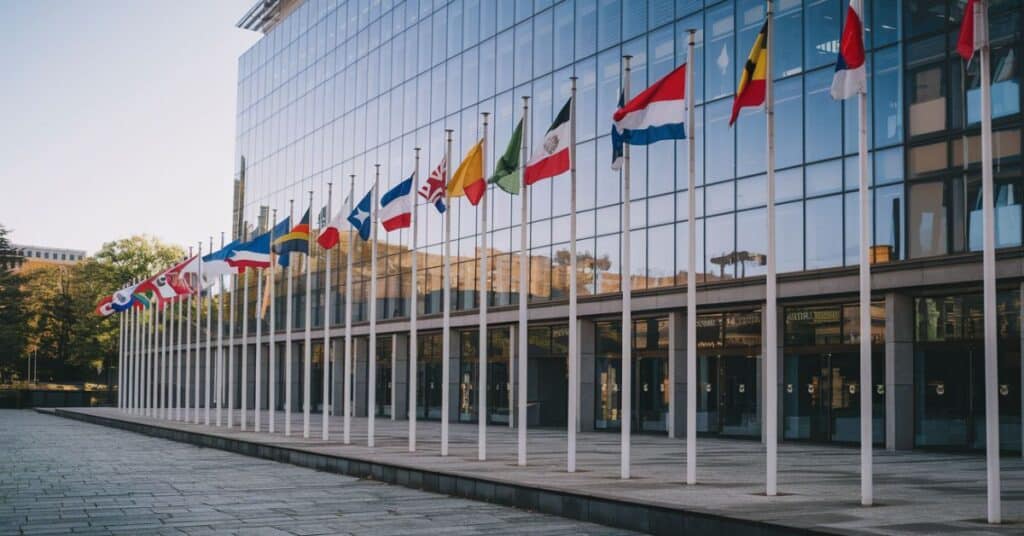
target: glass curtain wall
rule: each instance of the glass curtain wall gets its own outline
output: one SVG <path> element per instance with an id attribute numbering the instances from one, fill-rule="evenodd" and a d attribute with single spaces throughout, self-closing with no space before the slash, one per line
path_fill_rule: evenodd
<path id="1" fill-rule="evenodd" d="M 761 311 L 749 311 L 698 315 L 697 324 L 697 378 L 697 432 L 702 433 L 744 437 L 760 437 L 761 425 L 759 392 L 761 383 Z"/>
<path id="2" fill-rule="evenodd" d="M 632 346 L 633 368 L 632 402 L 634 431 L 666 433 L 670 394 L 668 368 L 668 318 L 653 318 L 649 319 L 634 320 Z M 621 430 L 621 321 L 600 321 L 595 324 L 596 337 L 595 378 L 595 430 Z"/>
<path id="3" fill-rule="evenodd" d="M 510 417 L 509 396 L 510 385 L 509 362 L 509 326 L 490 327 L 488 331 L 487 382 L 487 399 L 488 423 L 507 424 Z M 474 329 L 453 333 L 453 339 L 459 342 L 460 361 L 459 372 L 459 422 L 477 422 L 477 395 L 479 356 L 479 332 Z"/>

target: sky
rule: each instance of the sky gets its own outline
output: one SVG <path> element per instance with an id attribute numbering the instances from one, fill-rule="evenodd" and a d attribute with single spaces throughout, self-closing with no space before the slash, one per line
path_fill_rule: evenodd
<path id="1" fill-rule="evenodd" d="M 262 35 L 233 26 L 256 0 L 0 0 L 0 147 L 0 224 L 8 229 L 13 243 L 97 251 L 103 243 L 142 233 L 186 247 L 230 229 L 238 57 Z"/>

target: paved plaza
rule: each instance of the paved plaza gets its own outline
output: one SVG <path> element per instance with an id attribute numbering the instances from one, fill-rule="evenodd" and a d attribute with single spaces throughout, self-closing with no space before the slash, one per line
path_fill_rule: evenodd
<path id="1" fill-rule="evenodd" d="M 209 533 L 280 534 L 352 534 L 375 535 L 423 534 L 625 534 L 625 531 L 485 503 L 475 502 L 243 456 L 32 412 L 7 410 L 0 413 L 0 534 L 205 534 Z"/>
<path id="2" fill-rule="evenodd" d="M 1002 458 L 1003 509 L 1006 523 L 996 527 L 985 523 L 985 460 L 982 454 L 944 453 L 920 451 L 898 452 L 875 450 L 875 507 L 859 507 L 859 450 L 855 448 L 794 443 L 780 443 L 779 497 L 764 497 L 764 447 L 755 441 L 702 438 L 698 444 L 698 486 L 685 486 L 685 441 L 658 436 L 633 435 L 632 480 L 619 480 L 619 434 L 582 432 L 579 436 L 578 473 L 566 474 L 566 432 L 555 430 L 529 430 L 529 467 L 515 466 L 516 430 L 496 425 L 488 426 L 488 461 L 477 461 L 476 425 L 452 424 L 449 457 L 440 457 L 440 423 L 420 421 L 418 451 L 410 455 L 407 448 L 407 422 L 377 417 L 376 448 L 366 448 L 366 419 L 353 419 L 352 445 L 342 444 L 342 417 L 330 418 L 330 441 L 320 441 L 320 415 L 313 415 L 310 439 L 302 439 L 302 413 L 292 413 L 292 437 L 283 436 L 283 413 L 276 413 L 276 434 L 252 432 L 251 413 L 248 432 L 233 428 L 198 425 L 130 415 L 113 408 L 74 409 L 73 411 L 343 457 L 384 463 L 556 491 L 563 491 L 620 501 L 629 501 L 786 526 L 853 534 L 926 534 L 951 530 L 981 534 L 1022 534 L 1024 523 L 1024 459 L 1006 456 Z"/>

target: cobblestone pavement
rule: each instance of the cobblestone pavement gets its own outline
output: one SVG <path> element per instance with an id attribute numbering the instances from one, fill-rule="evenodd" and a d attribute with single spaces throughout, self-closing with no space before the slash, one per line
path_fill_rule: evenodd
<path id="1" fill-rule="evenodd" d="M 212 449 L 206 449 L 28 411 L 0 410 L 0 534 L 205 534 L 212 533 L 324 535 L 328 534 L 392 535 L 407 534 L 627 534 L 621 530 L 484 503 L 470 501 L 266 461 Z"/>

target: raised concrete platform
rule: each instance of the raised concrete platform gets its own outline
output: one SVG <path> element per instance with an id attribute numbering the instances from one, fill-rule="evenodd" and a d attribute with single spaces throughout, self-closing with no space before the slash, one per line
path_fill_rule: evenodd
<path id="1" fill-rule="evenodd" d="M 320 415 L 313 416 L 310 439 L 302 439 L 301 414 L 292 414 L 292 437 L 283 436 L 283 412 L 275 414 L 277 434 L 252 432 L 251 413 L 248 432 L 235 428 L 198 425 L 128 414 L 112 408 L 56 409 L 57 415 L 171 439 L 324 470 L 619 527 L 660 534 L 789 534 L 803 532 L 855 534 L 922 534 L 951 531 L 979 534 L 1019 534 L 1024 532 L 1024 459 L 1004 456 L 1002 471 L 1004 525 L 994 526 L 985 523 L 985 461 L 982 455 L 875 451 L 875 507 L 859 506 L 859 452 L 854 448 L 786 443 L 779 446 L 779 497 L 763 496 L 764 448 L 758 442 L 702 438 L 698 444 L 698 486 L 684 485 L 685 441 L 634 434 L 632 480 L 619 480 L 619 434 L 587 433 L 579 434 L 578 473 L 565 473 L 566 433 L 555 430 L 529 430 L 529 466 L 516 466 L 516 432 L 506 426 L 488 426 L 488 462 L 477 461 L 476 425 L 452 424 L 449 457 L 440 457 L 440 423 L 420 421 L 417 453 L 408 453 L 407 422 L 376 418 L 376 448 L 366 448 L 366 419 L 354 419 L 351 445 L 342 444 L 342 418 L 331 417 L 329 442 L 320 441 Z"/>

